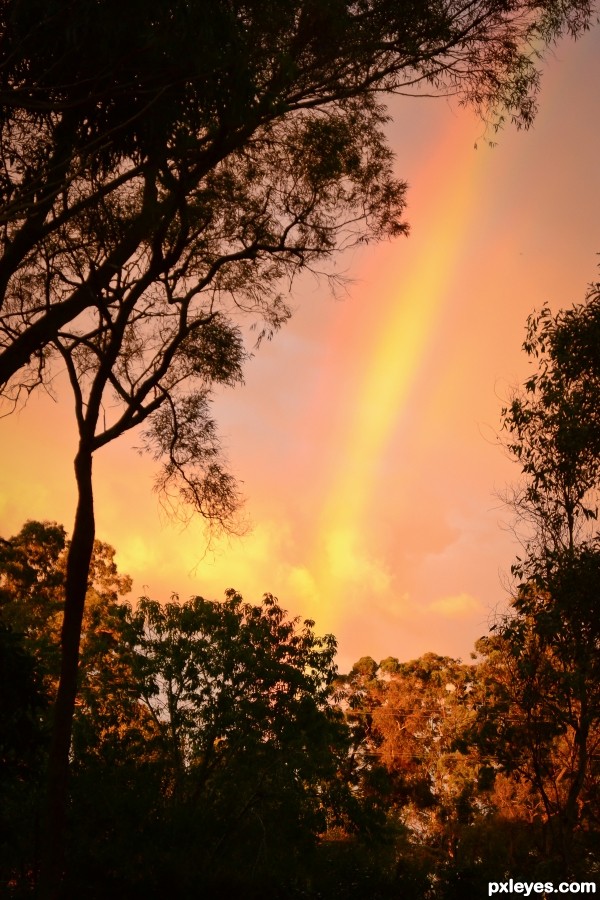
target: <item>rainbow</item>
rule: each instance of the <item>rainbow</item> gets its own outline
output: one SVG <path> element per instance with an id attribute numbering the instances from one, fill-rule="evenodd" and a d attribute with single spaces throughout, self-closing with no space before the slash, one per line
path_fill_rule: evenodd
<path id="1" fill-rule="evenodd" d="M 390 588 L 390 575 L 370 564 L 361 553 L 369 528 L 369 506 L 379 462 L 401 420 L 416 384 L 422 375 L 429 351 L 438 332 L 450 281 L 456 276 L 457 260 L 464 245 L 484 166 L 481 154 L 465 153 L 466 130 L 462 121 L 439 135 L 436 152 L 417 175 L 417 181 L 430 185 L 425 201 L 420 197 L 419 220 L 424 222 L 423 234 L 408 239 L 416 245 L 407 252 L 407 245 L 399 242 L 397 256 L 389 271 L 378 272 L 377 279 L 387 290 L 383 305 L 377 313 L 377 325 L 367 347 L 357 354 L 357 362 L 362 368 L 359 389 L 336 443 L 345 450 L 330 480 L 331 488 L 323 503 L 309 565 L 318 589 L 318 618 L 348 614 L 348 581 L 366 582 L 361 586 L 384 592 Z M 365 602 L 363 589 L 357 593 L 356 602 Z"/>

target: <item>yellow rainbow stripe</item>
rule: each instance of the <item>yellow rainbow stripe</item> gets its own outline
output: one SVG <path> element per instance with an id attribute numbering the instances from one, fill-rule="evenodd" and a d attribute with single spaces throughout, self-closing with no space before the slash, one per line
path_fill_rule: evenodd
<path id="1" fill-rule="evenodd" d="M 384 574 L 369 569 L 368 561 L 360 558 L 363 539 L 369 531 L 369 500 L 377 473 L 377 466 L 401 417 L 420 374 L 447 296 L 447 285 L 454 275 L 457 260 L 469 223 L 482 167 L 480 157 L 474 153 L 465 154 L 465 128 L 457 127 L 451 135 L 445 134 L 439 151 L 421 176 L 430 178 L 432 189 L 424 216 L 428 233 L 418 240 L 419 247 L 403 277 L 401 267 L 406 245 L 399 245 L 400 284 L 389 295 L 387 311 L 380 318 L 379 331 L 368 353 L 364 376 L 343 441 L 344 455 L 322 509 L 311 569 L 318 592 L 321 618 L 324 604 L 331 615 L 331 604 L 342 612 L 348 601 L 347 580 L 371 582 L 370 587 L 384 591 L 388 585 Z M 390 272 L 386 280 L 399 280 Z"/>

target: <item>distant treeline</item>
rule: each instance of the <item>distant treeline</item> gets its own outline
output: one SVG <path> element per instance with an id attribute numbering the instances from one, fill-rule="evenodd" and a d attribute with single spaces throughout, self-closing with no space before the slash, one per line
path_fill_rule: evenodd
<path id="1" fill-rule="evenodd" d="M 76 719 L 72 744 L 66 896 L 171 898 L 214 897 L 448 898 L 486 896 L 487 883 L 525 874 L 530 881 L 594 876 L 599 860 L 596 852 L 599 805 L 597 648 L 591 622 L 579 617 L 577 633 L 553 620 L 547 595 L 536 595 L 531 581 L 519 595 L 510 618 L 479 644 L 470 664 L 431 653 L 410 662 L 361 658 L 347 675 L 336 674 L 334 637 L 316 637 L 313 622 L 291 619 L 270 594 L 256 607 L 229 590 L 223 603 L 198 598 L 161 604 L 144 597 L 133 606 L 121 599 L 131 582 L 117 571 L 112 547 L 96 542 L 86 607 Z M 0 543 L 0 692 L 0 867 L 11 897 L 35 894 L 51 702 L 58 677 L 66 534 L 56 523 L 27 522 L 18 535 Z M 578 583 L 600 583 L 597 555 L 578 558 Z"/>

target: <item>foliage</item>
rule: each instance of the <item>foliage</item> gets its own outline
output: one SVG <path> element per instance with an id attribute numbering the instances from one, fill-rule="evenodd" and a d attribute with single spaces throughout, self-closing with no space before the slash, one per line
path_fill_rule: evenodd
<path id="1" fill-rule="evenodd" d="M 123 688 L 127 687 L 137 709 L 122 717 L 120 730 L 98 729 L 96 708 L 82 691 L 83 718 L 89 718 L 88 745 L 76 764 L 73 788 L 78 815 L 85 823 L 74 837 L 70 884 L 74 892 L 94 875 L 94 889 L 102 897 L 116 882 L 157 897 L 167 889 L 175 897 L 193 896 L 199 885 L 213 893 L 228 890 L 248 897 L 256 892 L 292 891 L 306 883 L 319 836 L 330 820 L 343 816 L 348 803 L 337 773 L 348 749 L 344 725 L 328 703 L 329 685 L 335 671 L 333 637 L 318 638 L 311 621 L 290 620 L 274 598 L 267 594 L 260 608 L 246 603 L 232 590 L 222 603 L 197 598 L 163 605 L 144 597 L 135 607 L 125 607 L 107 676 L 96 685 L 113 714 L 128 709 Z M 131 813 L 124 810 L 123 824 L 115 812 L 128 785 L 139 785 L 145 827 L 133 839 L 130 830 Z M 141 721 L 147 736 L 135 744 Z M 132 840 L 140 867 L 131 863 Z M 126 685 L 120 680 L 119 671 L 129 671 Z M 103 797 L 94 796 L 101 782 Z M 107 828 L 112 837 L 106 845 Z M 135 766 L 129 761 L 133 749 Z"/>
<path id="2" fill-rule="evenodd" d="M 56 677 L 58 669 L 58 638 L 63 604 L 64 552 L 66 545 L 66 533 L 62 527 L 53 523 L 28 521 L 17 535 L 0 543 L 0 614 L 4 622 L 17 634 L 22 635 L 28 650 L 40 665 L 47 666 L 47 674 Z"/>
<path id="3" fill-rule="evenodd" d="M 503 409 L 503 426 L 508 434 L 507 449 L 519 464 L 524 478 L 524 487 L 516 491 L 513 504 L 519 514 L 533 526 L 532 545 L 529 552 L 533 557 L 574 548 L 575 544 L 594 537 L 598 506 L 598 489 L 600 482 L 600 421 L 598 413 L 598 399 L 600 395 L 600 358 L 598 352 L 598 339 L 600 332 L 600 284 L 590 286 L 585 303 L 552 315 L 548 307 L 529 317 L 524 350 L 538 369 L 526 382 L 524 391 L 514 397 L 509 407 Z"/>
<path id="4" fill-rule="evenodd" d="M 445 3 L 399 6 L 389 0 L 354 2 L 295 0 L 286 4 L 247 2 L 191 4 L 176 0 L 129 5 L 125 12 L 109 0 L 66 8 L 63 3 L 13 0 L 3 5 L 0 95 L 5 111 L 1 131 L 0 205 L 4 250 L 0 264 L 3 351 L 0 355 L 0 382 L 4 384 L 31 360 L 31 371 L 17 378 L 28 389 L 42 377 L 57 336 L 88 308 L 111 309 L 117 281 L 144 272 L 144 287 L 138 283 L 138 311 L 152 286 L 180 304 L 190 288 L 236 294 L 240 306 L 258 303 L 272 323 L 285 311 L 269 301 L 268 283 L 330 252 L 340 238 L 399 232 L 404 186 L 390 177 L 389 154 L 380 130 L 383 115 L 374 98 L 385 91 L 452 93 L 486 111 L 495 106 L 527 125 L 535 110 L 537 48 L 564 32 L 579 33 L 591 20 L 590 0 L 572 0 L 568 3 L 479 0 L 475 4 Z"/>
<path id="5" fill-rule="evenodd" d="M 64 529 L 55 523 L 26 522 L 19 534 L 7 540 L 0 539 L 0 732 L 0 858 L 3 862 L 0 873 L 3 882 L 9 882 L 12 871 L 17 867 L 31 875 L 32 847 L 37 838 L 37 821 L 39 814 L 39 794 L 47 747 L 48 711 L 52 686 L 57 678 L 58 654 L 58 635 L 60 630 L 62 573 L 60 567 L 66 541 Z"/>
<path id="6" fill-rule="evenodd" d="M 481 671 L 487 685 L 485 705 L 479 710 L 482 745 L 505 770 L 516 775 L 535 789 L 534 820 L 546 824 L 541 850 L 543 856 L 554 858 L 563 869 L 587 865 L 581 862 L 597 828 L 599 778 L 597 758 L 600 741 L 600 695 L 599 686 L 600 636 L 596 607 L 600 572 L 600 554 L 584 547 L 560 559 L 541 584 L 531 579 L 520 587 L 513 604 L 513 614 L 497 627 L 497 634 L 480 642 L 480 650 L 487 655 Z"/>
<path id="7" fill-rule="evenodd" d="M 9 844 L 5 856 L 7 867 L 19 865 L 33 877 L 33 863 L 38 858 L 42 786 L 47 760 L 51 705 L 60 671 L 60 640 L 64 599 L 65 566 L 68 543 L 64 528 L 56 523 L 28 521 L 16 536 L 0 540 L 0 631 L 3 671 L 0 705 L 3 769 L 0 788 L 6 818 L 1 824 Z M 83 693 L 88 696 L 96 678 L 106 674 L 97 667 L 99 660 L 93 650 L 118 606 L 119 597 L 131 588 L 130 578 L 119 575 L 114 559 L 115 551 L 108 545 L 96 541 L 92 560 L 87 609 L 84 624 L 82 662 L 80 678 Z M 77 732 L 83 729 L 83 705 L 77 711 Z"/>
<path id="8" fill-rule="evenodd" d="M 355 821 L 356 805 L 341 776 L 348 752 L 348 731 L 329 699 L 336 645 L 332 636 L 315 636 L 312 622 L 290 619 L 275 599 L 267 594 L 260 607 L 247 603 L 233 590 L 222 603 L 197 598 L 161 605 L 146 598 L 131 607 L 120 598 L 131 586 L 128 578 L 117 573 L 114 549 L 97 541 L 83 628 L 79 691 L 71 749 L 73 771 L 67 824 L 70 837 L 66 890 L 100 898 L 115 889 L 155 896 L 194 897 L 200 883 L 209 890 L 290 895 L 306 888 L 319 853 L 319 836 L 335 823 Z M 28 522 L 17 535 L 2 543 L 2 622 L 19 623 L 19 633 L 1 624 L 5 688 L 14 678 L 18 687 L 2 693 L 2 809 L 0 835 L 5 861 L 2 876 L 26 894 L 37 868 L 41 787 L 48 746 L 48 702 L 55 681 L 66 542 L 64 529 L 51 523 Z"/>
<path id="9" fill-rule="evenodd" d="M 223 603 L 196 598 L 160 604 L 147 598 L 132 606 L 121 599 L 130 581 L 117 572 L 113 548 L 97 543 L 84 623 L 79 692 L 71 750 L 73 773 L 69 795 L 67 892 L 100 900 L 112 892 L 129 896 L 191 898 L 201 890 L 211 896 L 385 898 L 403 895 L 442 900 L 485 892 L 486 883 L 528 869 L 543 881 L 593 866 L 598 813 L 598 624 L 591 611 L 599 582 L 598 557 L 588 547 L 556 568 L 544 595 L 528 580 L 515 599 L 513 617 L 479 644 L 480 658 L 471 665 L 430 653 L 412 661 L 360 659 L 347 676 L 336 676 L 334 638 L 315 636 L 313 623 L 290 618 L 270 594 L 256 607 L 229 590 Z M 4 880 L 26 896 L 34 882 L 38 851 L 41 778 L 47 753 L 48 687 L 56 677 L 54 645 L 58 639 L 66 537 L 60 525 L 30 522 L 2 545 L 0 643 L 2 647 L 0 819 Z M 566 865 L 557 847 L 570 854 Z"/>
<path id="10" fill-rule="evenodd" d="M 386 812 L 389 838 L 395 849 L 391 880 L 394 890 L 416 891 L 423 897 L 444 896 L 446 880 L 475 867 L 481 850 L 474 845 L 473 834 L 481 837 L 496 811 L 491 792 L 493 781 L 485 778 L 486 764 L 473 740 L 472 728 L 476 713 L 478 675 L 477 666 L 429 653 L 418 659 L 403 663 L 390 656 L 378 665 L 369 657 L 362 658 L 345 677 L 338 680 L 337 698 L 344 708 L 353 734 L 353 753 L 357 764 L 358 788 L 365 801 Z"/>
<path id="11" fill-rule="evenodd" d="M 64 601 L 64 586 L 67 554 L 69 543 L 63 526 L 50 522 L 27 521 L 18 534 L 8 539 L 0 539 L 0 619 L 19 639 L 28 655 L 32 657 L 37 671 L 43 678 L 46 693 L 50 701 L 58 679 L 60 667 L 60 638 Z M 114 549 L 106 544 L 96 540 L 91 563 L 86 612 L 84 623 L 83 652 L 87 653 L 88 642 L 98 639 L 98 630 L 107 626 L 107 620 L 117 607 L 119 598 L 131 590 L 131 578 L 118 574 Z"/>
<path id="12" fill-rule="evenodd" d="M 525 350 L 537 364 L 537 371 L 525 384 L 525 390 L 504 412 L 504 425 L 509 434 L 509 449 L 523 469 L 524 487 L 514 495 L 517 512 L 529 525 L 524 557 L 512 568 L 519 581 L 510 614 L 495 627 L 496 635 L 480 644 L 487 657 L 483 671 L 489 680 L 488 702 L 481 712 L 483 742 L 507 770 L 516 772 L 536 789 L 539 805 L 538 817 L 546 824 L 544 853 L 569 871 L 581 868 L 597 821 L 598 770 L 596 757 L 600 739 L 598 588 L 600 581 L 600 545 L 596 522 L 600 471 L 600 436 L 598 413 L 600 394 L 600 362 L 597 339 L 600 332 L 600 287 L 592 284 L 585 303 L 552 316 L 547 308 L 529 320 Z"/>

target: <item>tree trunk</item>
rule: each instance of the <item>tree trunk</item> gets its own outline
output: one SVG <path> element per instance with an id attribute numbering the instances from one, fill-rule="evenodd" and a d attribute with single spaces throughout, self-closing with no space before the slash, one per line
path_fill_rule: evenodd
<path id="1" fill-rule="evenodd" d="M 561 822 L 562 827 L 561 832 L 562 842 L 561 849 L 565 870 L 565 875 L 572 876 L 574 838 L 579 819 L 579 812 L 578 805 L 580 796 L 583 789 L 588 768 L 588 751 L 589 723 L 587 719 L 587 705 L 584 698 L 582 702 L 582 711 L 579 723 L 575 729 L 575 735 L 576 761 L 566 802 L 562 811 Z"/>
<path id="2" fill-rule="evenodd" d="M 47 797 L 43 832 L 40 877 L 40 894 L 43 900 L 56 900 L 60 897 L 65 867 L 65 848 L 69 758 L 77 685 L 79 651 L 84 607 L 95 534 L 92 480 L 92 452 L 81 442 L 74 464 L 78 494 L 75 522 L 67 559 L 64 614 L 61 636 L 61 670 L 54 710 L 47 776 Z"/>

